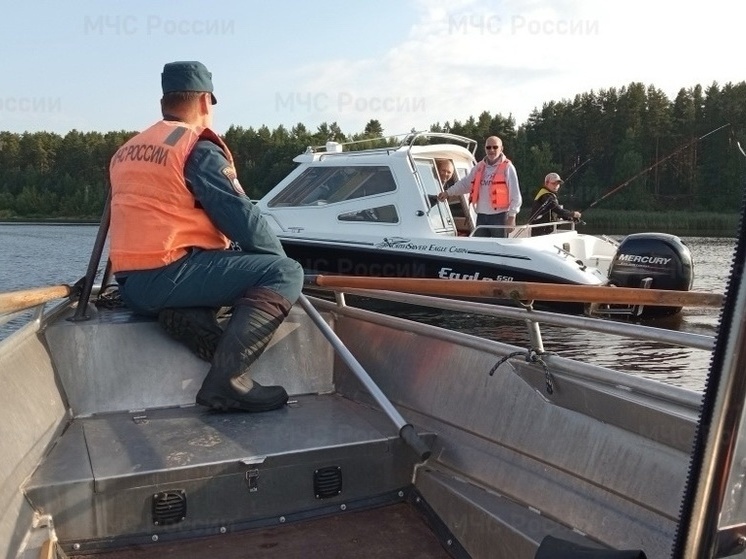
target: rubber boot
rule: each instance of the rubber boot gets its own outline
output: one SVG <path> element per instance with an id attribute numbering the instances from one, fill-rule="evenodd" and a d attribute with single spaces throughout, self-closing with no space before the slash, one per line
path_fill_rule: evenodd
<path id="1" fill-rule="evenodd" d="M 289 312 L 291 305 L 287 300 L 268 289 L 260 288 L 252 290 L 236 304 L 231 318 L 216 350 L 212 365 L 196 397 L 197 403 L 215 410 L 257 412 L 273 410 L 284 406 L 288 399 L 288 394 L 282 386 L 263 386 L 253 380 L 249 368 L 265 350 L 275 332 Z"/>
<path id="2" fill-rule="evenodd" d="M 214 355 L 223 331 L 216 319 L 216 310 L 205 307 L 186 307 L 184 308 L 167 308 L 159 312 L 158 321 L 167 333 L 173 338 L 186 344 L 192 352 L 205 361 L 211 361 Z"/>

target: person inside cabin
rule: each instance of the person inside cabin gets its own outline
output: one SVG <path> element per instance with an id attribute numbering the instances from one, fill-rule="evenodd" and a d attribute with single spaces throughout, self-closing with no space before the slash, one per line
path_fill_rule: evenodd
<path id="1" fill-rule="evenodd" d="M 455 181 L 455 173 L 452 161 L 448 159 L 436 159 L 436 169 L 443 188 L 446 189 L 453 185 Z"/>
<path id="2" fill-rule="evenodd" d="M 473 236 L 492 237 L 505 237 L 516 224 L 516 217 L 520 210 L 522 200 L 517 173 L 514 164 L 504 155 L 502 140 L 496 136 L 489 136 L 485 142 L 485 156 L 467 175 L 439 194 L 438 199 L 443 201 L 449 196 L 470 193 L 470 202 L 475 205 L 477 216 L 477 228 Z"/>
<path id="3" fill-rule="evenodd" d="M 577 211 L 566 210 L 559 203 L 557 192 L 564 181 L 560 178 L 559 174 L 555 172 L 551 172 L 545 176 L 544 184 L 538 191 L 534 199 L 530 216 L 528 222 L 529 225 L 540 223 L 549 223 L 561 220 L 559 219 L 578 221 L 581 217 L 581 213 Z M 553 227 L 535 227 L 531 229 L 532 236 L 538 236 L 548 234 L 553 231 Z"/>
<path id="4" fill-rule="evenodd" d="M 199 61 L 178 61 L 165 64 L 161 75 L 162 91 L 161 106 L 163 118 L 124 144 L 110 161 L 111 202 L 110 259 L 123 301 L 139 314 L 155 316 L 169 335 L 184 343 L 200 357 L 212 363 L 196 398 L 197 403 L 215 410 L 259 412 L 283 407 L 289 397 L 282 386 L 263 386 L 252 379 L 251 369 L 301 293 L 304 272 L 298 262 L 287 257 L 276 236 L 240 185 L 229 148 L 212 128 L 215 100 L 211 72 Z M 215 317 L 220 307 L 234 307 L 224 332 Z M 229 250 L 233 242 L 240 250 Z"/>

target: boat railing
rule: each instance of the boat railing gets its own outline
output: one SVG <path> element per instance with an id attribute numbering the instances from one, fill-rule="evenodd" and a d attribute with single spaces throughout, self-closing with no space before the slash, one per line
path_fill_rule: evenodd
<path id="1" fill-rule="evenodd" d="M 390 291 L 381 289 L 364 289 L 317 287 L 319 289 L 335 292 L 338 306 L 346 306 L 344 295 L 348 294 L 394 302 L 509 319 L 522 320 L 532 324 L 543 324 L 591 331 L 706 350 L 712 350 L 714 340 L 712 336 L 689 333 L 594 317 L 570 315 L 535 310 L 529 307 L 520 308 Z M 60 285 L 14 292 L 0 293 L 0 326 L 28 312 L 36 313 L 32 319 L 41 317 L 46 303 L 56 300 L 67 299 L 75 294 L 72 287 L 65 285 Z M 537 345 L 542 345 L 537 338 Z"/>
<path id="2" fill-rule="evenodd" d="M 348 157 L 358 157 L 374 155 L 388 155 L 398 150 L 398 147 L 382 147 L 380 148 L 374 148 L 357 151 L 342 151 L 338 152 L 330 151 L 318 153 L 318 160 L 322 160 L 331 157 L 337 157 L 341 156 Z"/>
<path id="3" fill-rule="evenodd" d="M 544 352 L 540 329 L 541 324 L 589 331 L 701 350 L 710 351 L 714 348 L 714 336 L 698 334 L 594 317 L 571 315 L 536 310 L 529 306 L 521 307 L 506 306 L 398 292 L 379 289 L 333 288 L 321 287 L 335 293 L 335 299 L 338 306 L 347 307 L 345 294 L 411 305 L 507 319 L 525 322 L 528 326 L 533 350 Z"/>
<path id="4" fill-rule="evenodd" d="M 532 236 L 532 231 L 537 228 L 541 228 L 544 230 L 551 228 L 551 230 L 547 234 L 558 232 L 573 231 L 576 229 L 576 222 L 569 220 L 560 220 L 555 222 L 518 225 L 514 227 L 496 226 L 491 226 L 498 228 L 508 228 L 510 231 L 509 238 L 528 238 Z"/>
<path id="5" fill-rule="evenodd" d="M 422 132 L 414 132 L 406 136 L 401 142 L 400 147 L 406 147 L 411 148 L 419 141 L 443 140 L 443 141 L 455 143 L 464 147 L 474 155 L 478 144 L 475 140 L 459 135 L 447 133 L 420 131 Z"/>
<path id="6" fill-rule="evenodd" d="M 455 134 L 439 132 L 419 131 L 386 137 L 369 138 L 345 142 L 330 141 L 323 145 L 307 147 L 305 154 L 318 154 L 320 158 L 327 156 L 343 154 L 347 156 L 356 154 L 387 153 L 404 148 L 410 148 L 419 142 L 432 142 L 432 140 L 439 140 L 446 143 L 453 143 L 461 146 L 470 151 L 473 156 L 478 144 L 475 140 Z M 360 144 L 390 143 L 392 138 L 403 137 L 398 145 L 392 145 L 368 148 L 357 151 L 353 150 L 344 151 L 344 147 Z"/>
<path id="7" fill-rule="evenodd" d="M 297 163 L 307 163 L 315 160 L 319 161 L 331 157 L 337 157 L 341 156 L 346 157 L 354 156 L 387 155 L 400 149 L 400 145 L 391 145 L 391 138 L 374 138 L 347 142 L 328 141 L 325 145 L 311 146 L 307 146 L 306 150 L 292 160 Z M 382 145 L 360 149 L 349 149 L 350 146 L 361 144 L 375 144 L 377 143 L 390 144 L 388 145 Z M 345 151 L 345 147 L 349 148 Z"/>
<path id="8" fill-rule="evenodd" d="M 476 231 L 481 231 L 502 230 L 506 231 L 506 237 L 511 238 L 528 238 L 532 236 L 532 230 L 536 228 L 551 228 L 551 232 L 545 234 L 549 234 L 559 232 L 574 231 L 576 223 L 572 221 L 557 221 L 549 223 L 518 225 L 514 226 L 498 225 L 479 225 L 474 228 L 468 236 L 473 237 L 479 237 Z"/>

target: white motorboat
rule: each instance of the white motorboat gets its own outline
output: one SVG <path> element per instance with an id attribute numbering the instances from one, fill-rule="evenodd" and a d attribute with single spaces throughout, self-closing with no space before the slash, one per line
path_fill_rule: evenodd
<path id="1" fill-rule="evenodd" d="M 600 285 L 681 290 L 692 288 L 693 266 L 689 250 L 677 236 L 658 233 L 629 235 L 620 243 L 608 237 L 578 233 L 573 222 L 554 222 L 551 234 L 532 236 L 533 225 L 518 226 L 505 238 L 478 237 L 474 211 L 465 194 L 442 202 L 436 196 L 442 189 L 436 170 L 436 160 L 450 159 L 458 177 L 464 177 L 475 163 L 476 142 L 465 137 L 439 133 L 412 133 L 399 146 L 350 151 L 334 141 L 319 149 L 310 148 L 293 160 L 299 165 L 257 203 L 280 239 L 288 255 L 298 260 L 309 274 L 335 274 L 365 276 L 458 279 Z M 669 314 L 679 311 L 678 307 L 633 307 L 607 309 L 617 314 L 632 313 Z M 577 310 L 587 310 L 583 305 L 576 305 Z"/>

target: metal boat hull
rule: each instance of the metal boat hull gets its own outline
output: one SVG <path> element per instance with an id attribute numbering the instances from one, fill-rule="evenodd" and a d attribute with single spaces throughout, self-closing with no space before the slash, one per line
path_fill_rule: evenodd
<path id="1" fill-rule="evenodd" d="M 663 557 L 674 536 L 701 395 L 547 354 L 553 389 L 548 393 L 546 370 L 522 358 L 511 358 L 490 375 L 495 363 L 521 348 L 362 310 L 315 301 L 329 325 L 384 394 L 430 445 L 433 455 L 424 463 L 406 444 L 364 384 L 334 352 L 304 311 L 296 306 L 257 365 L 257 380 L 284 384 L 292 396 L 288 407 L 263 414 L 211 414 L 192 404 L 207 366 L 165 335 L 154 321 L 135 316 L 125 309 L 93 309 L 89 321 L 71 322 L 72 308 L 64 306 L 41 324 L 32 324 L 0 345 L 0 425 L 12 426 L 15 437 L 0 468 L 15 490 L 4 490 L 0 541 L 9 542 L 2 550 L 6 557 L 39 557 L 39 547 L 51 540 L 68 554 L 114 551 L 128 558 L 171 549 L 194 537 L 218 538 L 248 530 L 282 530 L 317 518 L 409 502 L 424 525 L 434 529 L 442 549 L 456 557 L 531 558 L 546 534 L 596 547 L 642 547 L 650 557 Z M 526 312 L 492 307 L 490 312 Z"/>

